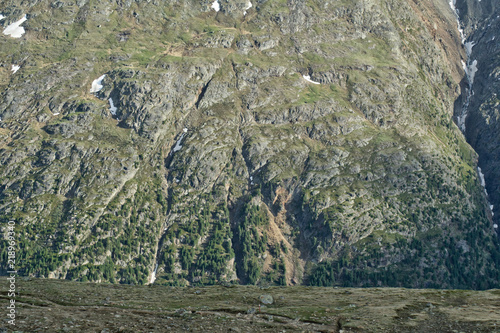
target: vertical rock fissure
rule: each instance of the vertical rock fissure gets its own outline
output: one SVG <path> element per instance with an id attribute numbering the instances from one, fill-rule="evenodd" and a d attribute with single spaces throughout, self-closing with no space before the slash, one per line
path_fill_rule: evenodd
<path id="1" fill-rule="evenodd" d="M 466 84 L 464 98 L 457 119 L 457 125 L 478 154 L 480 161 L 489 159 L 483 155 L 485 155 L 480 146 L 481 143 L 475 139 L 471 139 L 478 130 L 477 125 L 473 120 L 472 128 L 467 128 L 466 124 L 469 113 L 477 109 L 471 109 L 471 102 L 475 94 L 473 88 L 474 81 L 478 70 L 478 60 L 473 58 L 481 58 L 480 52 L 473 57 L 473 48 L 482 42 L 482 38 L 476 39 L 477 43 L 471 39 L 477 36 L 477 32 L 484 34 L 484 21 L 482 25 L 466 23 L 472 19 L 469 9 L 463 14 L 456 8 L 457 0 L 450 0 L 449 4 L 457 19 L 457 25 L 461 40 L 466 52 L 466 61 L 462 63 L 462 67 L 465 73 Z M 494 206 L 490 202 L 493 198 L 488 194 L 486 182 L 482 169 L 478 165 L 477 174 L 486 197 L 487 205 L 492 217 L 494 216 Z M 471 4 L 465 1 L 459 4 L 468 8 Z M 479 86 L 480 91 L 485 83 L 480 81 Z M 465 27 L 469 27 L 466 35 L 464 31 Z M 498 230 L 497 224 L 493 224 L 493 228 Z M 488 26 L 490 28 L 491 22 Z"/>
<path id="2" fill-rule="evenodd" d="M 210 83 L 211 83 L 212 79 L 210 79 L 202 88 L 197 100 L 195 104 L 196 108 L 198 109 L 201 102 L 207 90 Z"/>
<path id="3" fill-rule="evenodd" d="M 472 65 L 470 59 L 471 54 L 474 43 L 472 42 L 466 42 L 466 37 L 461 23 L 458 9 L 456 7 L 456 0 L 450 0 L 449 4 L 456 18 L 457 22 L 457 28 L 460 35 L 462 44 L 465 48 L 467 57 L 465 62 L 462 61 L 462 67 L 466 74 L 467 86 L 465 89 L 465 100 L 461 107 L 460 113 L 457 117 L 457 124 L 460 129 L 465 135 L 466 131 L 466 127 L 465 122 L 468 112 L 468 108 L 470 103 L 470 99 L 472 94 L 472 87 L 475 71 L 472 70 Z M 477 71 L 477 67 L 474 67 L 476 71 Z"/>

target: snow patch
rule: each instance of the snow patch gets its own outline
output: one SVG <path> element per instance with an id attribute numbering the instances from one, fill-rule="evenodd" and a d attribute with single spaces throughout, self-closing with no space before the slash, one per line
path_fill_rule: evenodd
<path id="1" fill-rule="evenodd" d="M 450 0 L 449 2 L 449 6 L 450 6 L 454 13 L 456 13 L 456 7 L 455 9 L 456 1 L 457 0 Z"/>
<path id="2" fill-rule="evenodd" d="M 462 43 L 466 42 L 465 41 L 465 37 L 463 29 L 459 27 L 458 26 L 459 35 L 460 33 Z"/>
<path id="3" fill-rule="evenodd" d="M 449 3 L 450 6 L 453 11 L 456 12 L 455 3 L 456 5 L 456 0 L 450 0 Z"/>
<path id="4" fill-rule="evenodd" d="M 3 34 L 5 35 L 9 35 L 13 38 L 19 38 L 25 33 L 25 29 L 19 25 L 23 24 L 27 19 L 25 14 L 21 19 L 9 25 L 4 29 Z"/>
<path id="5" fill-rule="evenodd" d="M 484 173 L 483 175 L 482 171 L 480 167 L 478 167 L 478 171 L 480 179 L 481 186 L 482 186 L 487 197 L 488 196 L 487 189 L 486 191 L 485 184 L 486 186 L 485 182 Z M 494 215 L 493 210 L 494 206 L 488 202 L 488 205 L 492 214 L 493 217 Z"/>
<path id="6" fill-rule="evenodd" d="M 182 147 L 181 143 L 187 131 L 185 132 L 183 132 L 180 137 L 176 143 L 176 144 L 173 149 L 173 152 L 175 152 L 179 151 Z"/>
<path id="7" fill-rule="evenodd" d="M 110 107 L 109 109 L 112 115 L 115 116 L 116 116 L 117 110 L 118 110 L 116 106 L 114 104 L 112 98 L 109 98 Z"/>
<path id="8" fill-rule="evenodd" d="M 20 66 L 18 65 L 14 65 L 13 63 L 11 71 L 13 72 L 13 74 L 17 72 L 20 68 Z"/>
<path id="9" fill-rule="evenodd" d="M 467 53 L 467 65 L 464 65 L 464 63 L 462 60 L 462 66 L 464 69 L 467 76 L 467 80 L 469 81 L 469 89 L 472 89 L 472 85 L 474 82 L 474 76 L 476 75 L 477 69 L 477 60 L 474 60 L 471 64 L 470 59 L 470 57 L 472 53 L 472 48 L 477 44 L 471 41 L 464 44 L 465 48 L 465 52 Z"/>
<path id="10" fill-rule="evenodd" d="M 61 113 L 53 113 L 53 116 L 56 116 L 60 114 Z"/>
<path id="11" fill-rule="evenodd" d="M 497 229 L 498 227 L 497 223 L 496 225 L 495 223 L 493 226 L 494 229 Z"/>
<path id="12" fill-rule="evenodd" d="M 99 91 L 103 88 L 102 82 L 106 74 L 104 74 L 97 79 L 92 82 L 92 87 L 91 85 L 90 93 L 95 93 Z"/>
<path id="13" fill-rule="evenodd" d="M 188 129 L 186 128 L 184 128 L 183 131 L 185 133 L 187 133 Z"/>
<path id="14" fill-rule="evenodd" d="M 311 80 L 311 79 L 309 75 L 303 75 L 303 78 L 307 81 L 314 84 L 318 84 L 318 85 L 321 83 Z"/>
<path id="15" fill-rule="evenodd" d="M 457 23 L 457 28 L 460 34 L 461 38 L 462 44 L 465 42 L 465 38 L 463 30 L 460 24 L 458 12 L 455 6 L 456 4 L 456 0 L 450 0 L 449 3 L 450 8 L 451 8 L 455 15 Z"/>
<path id="16" fill-rule="evenodd" d="M 216 0 L 212 3 L 211 8 L 214 9 L 217 13 L 220 9 L 220 5 L 218 1 L 219 0 Z"/>
<path id="17" fill-rule="evenodd" d="M 481 186 L 482 186 L 486 195 L 488 196 L 488 195 L 485 185 L 486 185 L 485 182 L 484 174 L 483 174 L 481 169 L 482 168 L 478 167 L 478 171 L 480 179 Z"/>
<path id="18" fill-rule="evenodd" d="M 0 16 L 0 20 L 2 20 L 6 17 L 5 16 L 4 17 L 1 13 Z"/>
<path id="19" fill-rule="evenodd" d="M 467 113 L 462 113 L 462 115 L 458 116 L 457 119 L 457 124 L 460 129 L 464 132 L 465 130 L 465 120 L 467 116 Z"/>
<path id="20" fill-rule="evenodd" d="M 154 283 L 156 279 L 156 276 L 158 265 L 157 263 L 156 266 L 153 272 L 150 280 L 150 284 L 153 284 Z"/>
<path id="21" fill-rule="evenodd" d="M 474 60 L 473 62 L 468 65 L 466 69 L 466 73 L 469 83 L 470 88 L 472 89 L 472 83 L 473 85 L 475 75 L 478 69 L 477 66 L 477 60 Z"/>
<path id="22" fill-rule="evenodd" d="M 247 14 L 247 10 L 251 8 L 253 6 L 251 2 L 249 0 L 245 9 L 244 14 L 245 15 Z"/>
<path id="23" fill-rule="evenodd" d="M 473 95 L 473 88 L 472 90 L 475 75 L 478 70 L 477 65 L 478 64 L 477 60 L 471 61 L 472 48 L 475 46 L 475 42 L 471 41 L 465 43 L 463 42 L 467 57 L 466 63 L 462 60 L 462 66 L 465 72 L 467 78 L 468 84 L 468 88 L 466 89 L 467 95 L 466 100 L 462 108 L 461 115 L 457 117 L 457 124 L 464 134 L 466 130 L 465 122 L 468 114 L 468 107 L 470 103 L 471 96 Z"/>
<path id="24" fill-rule="evenodd" d="M 464 46 L 466 50 L 467 57 L 469 57 L 471 55 L 473 46 L 474 46 L 477 44 L 472 41 L 471 41 L 464 43 Z"/>
<path id="25" fill-rule="evenodd" d="M 473 41 L 465 42 L 466 38 L 463 30 L 461 26 L 460 19 L 456 5 L 457 0 L 449 0 L 449 5 L 453 12 L 455 16 L 457 23 L 457 28 L 460 34 L 462 44 L 463 44 L 466 51 L 467 58 L 466 63 L 462 62 L 462 66 L 466 74 L 469 85 L 467 89 L 467 95 L 466 100 L 462 107 L 461 114 L 457 118 L 457 125 L 464 134 L 466 130 L 465 121 L 467 117 L 468 113 L 468 108 L 470 103 L 470 99 L 473 94 L 472 86 L 473 84 L 475 75 L 477 71 L 477 60 L 472 61 L 470 57 L 472 53 L 472 49 L 475 44 Z"/>
<path id="26" fill-rule="evenodd" d="M 481 186 L 484 187 L 485 187 L 485 181 L 484 174 L 483 174 L 481 169 L 482 168 L 478 167 L 478 171 L 480 178 Z"/>

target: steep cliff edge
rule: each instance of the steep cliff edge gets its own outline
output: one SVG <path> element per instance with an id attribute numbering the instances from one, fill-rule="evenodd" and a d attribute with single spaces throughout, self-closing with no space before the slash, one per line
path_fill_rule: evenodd
<path id="1" fill-rule="evenodd" d="M 0 7 L 5 27 L 23 17 L 25 33 L 18 38 L 5 34 L 0 37 L 1 80 L 0 123 L 0 216 L 3 222 L 16 220 L 19 237 L 18 271 L 25 275 L 122 283 L 211 284 L 221 281 L 267 284 L 290 284 L 486 288 L 498 284 L 500 256 L 486 197 L 476 170 L 476 156 L 452 120 L 454 103 L 461 93 L 459 83 L 464 75 L 460 61 L 466 57 L 451 9 L 446 1 L 296 1 L 76 1 L 3 1 Z"/>
<path id="2" fill-rule="evenodd" d="M 467 117 L 465 121 L 465 134 L 468 141 L 479 155 L 479 165 L 483 174 L 488 198 L 492 208 L 493 218 L 495 225 L 499 226 L 500 202 L 500 105 L 500 41 L 499 37 L 500 25 L 500 7 L 496 1 L 457 1 L 457 7 L 460 19 L 466 38 L 465 42 L 470 46 L 469 64 L 473 65 L 470 78 L 465 80 L 464 84 L 471 91 L 460 99 L 461 103 L 458 107 L 462 109 L 465 102 L 467 110 Z"/>

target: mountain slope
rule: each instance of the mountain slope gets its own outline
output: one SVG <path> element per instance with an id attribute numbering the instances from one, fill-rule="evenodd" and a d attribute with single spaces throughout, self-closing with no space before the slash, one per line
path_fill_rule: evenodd
<path id="1" fill-rule="evenodd" d="M 461 61 L 465 56 L 448 3 L 397 1 L 257 1 L 249 8 L 247 1 L 219 1 L 220 12 L 211 9 L 212 1 L 183 1 L 153 2 L 129 1 L 1 2 L 5 26 L 27 13 L 26 34 L 19 39 L 1 36 L 2 72 L 0 214 L 3 221 L 16 220 L 20 251 L 19 271 L 24 275 L 125 283 L 206 284 L 235 280 L 244 283 L 378 285 L 430 287 L 488 288 L 498 283 L 498 246 L 486 199 L 476 172 L 476 156 L 452 121 L 454 100 L 460 95 Z M 10 63 L 21 66 L 17 72 L 10 71 Z"/>

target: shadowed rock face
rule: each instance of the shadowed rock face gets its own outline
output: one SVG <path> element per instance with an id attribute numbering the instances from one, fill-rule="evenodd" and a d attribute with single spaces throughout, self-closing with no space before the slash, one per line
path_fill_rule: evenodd
<path id="1" fill-rule="evenodd" d="M 500 101 L 500 41 L 498 36 L 500 29 L 500 6 L 494 1 L 460 1 L 457 5 L 460 10 L 460 16 L 468 41 L 474 44 L 470 57 L 471 61 L 477 61 L 477 70 L 472 87 L 472 94 L 470 98 L 468 117 L 466 121 L 466 138 L 479 155 L 479 164 L 485 176 L 486 187 L 489 201 L 493 206 L 493 221 L 499 225 L 500 185 L 500 132 L 499 123 Z"/>
<path id="2" fill-rule="evenodd" d="M 487 288 L 498 282 L 498 247 L 487 202 L 476 171 L 477 156 L 452 120 L 454 104 L 461 92 L 463 50 L 454 15 L 447 2 L 377 1 L 255 1 L 250 9 L 246 1 L 220 1 L 220 12 L 211 9 L 212 1 L 182 1 L 153 2 L 78 1 L 1 3 L 5 26 L 26 14 L 25 33 L 20 39 L 1 35 L 0 104 L 0 214 L 2 221 L 15 220 L 21 257 L 17 268 L 23 275 L 125 283 L 208 284 L 227 281 L 256 284 L 283 284 Z M 17 72 L 11 71 L 11 63 L 21 67 Z"/>

